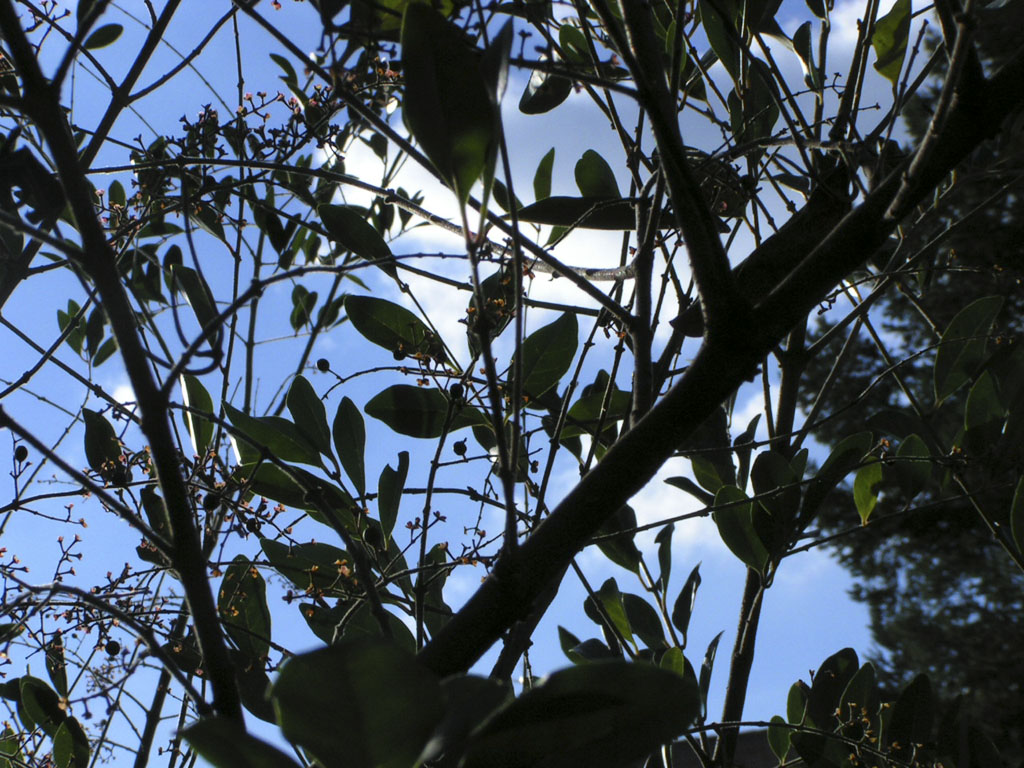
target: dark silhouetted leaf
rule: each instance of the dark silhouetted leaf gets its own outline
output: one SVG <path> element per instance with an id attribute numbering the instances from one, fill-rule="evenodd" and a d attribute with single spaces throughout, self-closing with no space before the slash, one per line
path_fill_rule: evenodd
<path id="1" fill-rule="evenodd" d="M 943 333 L 936 356 L 934 370 L 934 385 L 936 404 L 940 403 L 966 383 L 975 373 L 984 358 L 988 331 L 1003 304 L 1003 297 L 992 296 L 975 300 L 956 315 Z"/>
<path id="2" fill-rule="evenodd" d="M 438 339 L 416 315 L 399 305 L 389 301 L 369 296 L 350 295 L 345 298 L 345 310 L 352 325 L 368 340 L 393 352 L 399 352 L 409 356 L 424 355 L 437 359 L 444 359 L 444 354 Z"/>
<path id="3" fill-rule="evenodd" d="M 95 50 L 112 44 L 119 38 L 123 31 L 123 25 L 112 23 L 97 27 L 88 37 L 82 46 L 88 50 Z"/>
<path id="4" fill-rule="evenodd" d="M 601 155 L 593 150 L 587 150 L 575 166 L 575 177 L 578 188 L 583 198 L 604 198 L 615 199 L 621 197 L 617 184 L 614 173 L 611 168 Z"/>
<path id="5" fill-rule="evenodd" d="M 328 456 L 332 455 L 331 442 L 331 432 L 328 426 L 325 407 L 313 388 L 306 378 L 300 375 L 293 380 L 286 398 L 286 403 L 295 425 L 321 453 Z"/>
<path id="6" fill-rule="evenodd" d="M 311 753 L 326 768 L 371 768 L 413 765 L 442 717 L 442 695 L 439 681 L 416 661 L 415 656 L 384 640 L 364 638 L 340 643 L 331 647 L 294 657 L 286 663 L 272 689 L 282 731 L 286 737 Z"/>
<path id="7" fill-rule="evenodd" d="M 534 192 L 536 202 L 550 197 L 551 191 L 552 172 L 555 155 L 555 149 L 553 146 L 544 156 L 539 163 L 534 176 L 533 183 Z"/>
<path id="8" fill-rule="evenodd" d="M 682 644 L 685 649 L 689 622 L 692 615 L 692 611 L 695 604 L 696 595 L 702 580 L 699 573 L 700 562 L 692 570 L 687 579 L 674 604 L 671 617 L 673 625 L 681 632 L 683 640 Z"/>
<path id="9" fill-rule="evenodd" d="M 391 535 L 396 521 L 408 471 L 409 463 L 409 454 L 405 450 L 398 453 L 398 469 L 394 469 L 389 465 L 385 466 L 381 473 L 378 484 L 378 513 L 385 538 Z"/>
<path id="10" fill-rule="evenodd" d="M 696 682 L 647 664 L 609 661 L 573 667 L 556 672 L 499 711 L 470 737 L 462 765 L 466 768 L 524 768 L 541 764 L 574 766 L 593 765 L 622 766 L 655 750 L 658 745 L 672 740 L 693 722 L 700 710 Z"/>
<path id="11" fill-rule="evenodd" d="M 394 385 L 379 393 L 366 404 L 365 413 L 382 421 L 397 433 L 420 438 L 436 438 L 443 433 L 450 404 L 445 394 L 435 388 L 424 388 L 408 385 Z M 488 426 L 489 422 L 486 417 L 474 408 L 465 405 L 455 407 L 449 427 L 449 432 L 476 425 Z"/>
<path id="12" fill-rule="evenodd" d="M 479 67 L 476 53 L 471 51 L 460 31 L 429 5 L 411 2 L 406 8 L 402 28 L 402 49 L 405 79 L 404 118 L 410 131 L 434 166 L 456 193 L 461 202 L 465 202 L 473 185 L 495 160 L 493 141 L 499 117 Z"/>
<path id="13" fill-rule="evenodd" d="M 318 207 L 317 212 L 329 236 L 343 248 L 368 261 L 376 262 L 388 274 L 394 278 L 396 272 L 392 252 L 382 236 L 366 219 L 359 210 L 351 206 L 325 204 Z"/>
<path id="14" fill-rule="evenodd" d="M 85 427 L 85 452 L 90 468 L 101 476 L 105 480 L 115 485 L 125 485 L 131 480 L 131 474 L 123 459 L 123 450 L 114 428 L 103 415 L 84 407 L 82 411 Z"/>
<path id="15" fill-rule="evenodd" d="M 572 364 L 578 344 L 578 327 L 575 314 L 567 312 L 550 324 L 539 329 L 528 336 L 521 345 L 522 392 L 527 401 L 538 398 L 556 385 Z M 514 356 L 512 365 L 514 370 L 516 360 Z"/>
<path id="16" fill-rule="evenodd" d="M 291 422 L 283 418 L 274 416 L 256 417 L 249 416 L 225 402 L 224 410 L 232 424 L 241 433 L 249 437 L 255 445 L 242 437 L 231 434 L 231 440 L 239 463 L 248 464 L 261 459 L 259 446 L 264 446 L 282 461 L 302 463 L 317 466 L 321 465 L 320 453 L 304 434 Z"/>
<path id="17" fill-rule="evenodd" d="M 533 115 L 548 112 L 561 104 L 568 98 L 572 91 L 572 82 L 568 78 L 539 70 L 534 70 L 519 103 L 519 110 L 525 114 Z"/>
<path id="18" fill-rule="evenodd" d="M 181 732 L 193 749 L 203 758 L 216 768 L 299 768 L 299 764 L 287 755 L 271 745 L 241 730 L 236 723 L 225 718 L 214 717 L 201 719 Z"/>
<path id="19" fill-rule="evenodd" d="M 333 441 L 340 462 L 359 495 L 364 496 L 366 492 L 364 455 L 365 451 L 365 427 L 362 414 L 356 405 L 347 397 L 343 397 L 337 409 L 333 424 Z"/>
<path id="20" fill-rule="evenodd" d="M 255 565 L 242 555 L 237 555 L 228 567 L 222 580 L 218 594 L 218 611 L 227 634 L 250 663 L 261 667 L 269 652 L 271 632 L 271 618 L 266 599 L 266 585 Z"/>
<path id="21" fill-rule="evenodd" d="M 628 505 L 624 505 L 613 515 L 605 521 L 595 535 L 599 537 L 616 534 L 610 538 L 602 539 L 597 542 L 599 548 L 612 562 L 635 573 L 638 573 L 641 554 L 634 543 L 635 531 L 637 524 L 634 510 Z"/>

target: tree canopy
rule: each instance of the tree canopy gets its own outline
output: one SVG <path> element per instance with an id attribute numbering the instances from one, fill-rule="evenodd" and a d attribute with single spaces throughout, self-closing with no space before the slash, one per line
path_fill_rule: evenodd
<path id="1" fill-rule="evenodd" d="M 954 564 L 960 595 L 926 594 L 875 603 L 890 626 L 938 618 L 942 632 L 989 627 L 990 574 L 1012 606 L 1024 564 L 1023 351 L 1016 334 L 1014 255 L 994 235 L 951 301 L 960 266 L 942 257 L 978 216 L 1001 233 L 1017 197 L 998 198 L 1024 111 L 1024 45 L 1014 40 L 993 55 L 977 45 L 978 25 L 1003 18 L 1001 7 L 941 0 L 931 8 L 938 39 L 930 53 L 910 0 L 865 3 L 849 47 L 832 1 L 810 0 L 796 11 L 753 0 L 531 2 L 225 2 L 199 12 L 176 0 L 129 10 L 111 2 L 0 0 L 0 318 L 13 350 L 0 398 L 0 425 L 12 436 L 10 497 L 0 523 L 4 653 L 0 694 L 11 713 L 0 740 L 0 760 L 15 765 L 203 759 L 216 766 L 672 766 L 687 749 L 704 765 L 734 766 L 764 597 L 790 556 L 839 538 Z M 978 658 L 909 671 L 920 636 L 896 633 L 886 677 L 850 648 L 838 649 L 780 698 L 765 738 L 781 765 L 798 758 L 813 766 L 993 764 L 1017 756 L 988 709 L 973 721 L 969 696 L 953 698 L 947 668 L 981 670 Z M 695 658 L 686 642 L 701 570 L 672 581 L 675 528 L 707 516 L 747 573 L 721 714 L 707 711 L 718 638 Z M 558 629 L 567 667 L 535 679 L 528 662 L 537 627 L 570 570 L 583 584 L 595 638 Z M 643 523 L 629 503 L 670 461 L 684 460 L 677 506 Z M 588 120 L 528 169 L 521 154 L 574 109 Z M 103 553 L 106 576 L 91 567 L 87 524 L 135 552 Z M 588 547 L 602 555 L 601 584 L 591 583 L 576 557 Z M 967 674 L 958 683 L 1015 690 L 1013 680 Z M 300 618 L 320 647 L 304 652 L 292 632 Z M 984 662 L 1000 669 L 1016 652 L 990 645 Z M 617 155 L 595 147 L 598 123 L 614 139 Z M 732 421 L 750 402 L 761 404 L 753 420 Z M 181 86 L 201 82 L 216 102 Z M 56 557 L 42 540 L 58 529 Z"/>

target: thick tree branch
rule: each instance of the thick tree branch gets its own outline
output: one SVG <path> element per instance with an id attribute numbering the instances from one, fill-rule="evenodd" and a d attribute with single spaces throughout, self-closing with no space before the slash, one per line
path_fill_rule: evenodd
<path id="1" fill-rule="evenodd" d="M 717 219 L 710 210 L 689 165 L 680 131 L 675 100 L 669 92 L 659 53 L 660 48 L 652 26 L 650 6 L 641 0 L 619 0 L 627 39 L 615 41 L 621 47 L 628 47 L 631 55 L 624 58 L 637 86 L 639 104 L 647 111 L 658 148 L 658 153 L 674 211 L 685 242 L 691 269 L 701 301 L 705 332 L 714 335 L 720 332 L 727 335 L 743 324 L 744 307 L 749 308 L 736 289 L 726 252 L 720 238 Z M 595 5 L 604 18 L 606 28 L 614 32 L 619 27 L 603 2 Z"/>
<path id="2" fill-rule="evenodd" d="M 515 621 L 522 618 L 577 551 L 584 547 L 602 523 L 641 489 L 687 436 L 752 372 L 760 360 L 827 295 L 834 285 L 865 261 L 893 230 L 900 219 L 977 145 L 998 131 L 1000 124 L 1013 110 L 1024 105 L 1024 55 L 1022 51 L 968 101 L 960 94 L 928 163 L 916 177 L 903 209 L 888 217 L 886 212 L 902 182 L 900 172 L 894 173 L 833 229 L 831 220 L 807 221 L 806 233 L 783 227 L 772 247 L 783 250 L 789 242 L 819 244 L 794 255 L 799 265 L 755 310 L 755 320 L 744 344 L 731 346 L 706 342 L 683 377 L 656 406 L 607 453 L 601 463 L 580 482 L 512 556 L 502 558 L 484 584 L 421 653 L 422 662 L 442 675 L 467 670 Z"/>

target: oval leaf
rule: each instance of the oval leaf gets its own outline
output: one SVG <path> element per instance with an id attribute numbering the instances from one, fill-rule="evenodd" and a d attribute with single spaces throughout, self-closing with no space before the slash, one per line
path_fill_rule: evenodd
<path id="1" fill-rule="evenodd" d="M 89 35 L 83 46 L 86 50 L 95 50 L 112 44 L 119 38 L 123 31 L 123 26 L 115 23 L 111 23 L 99 27 Z"/>
<path id="2" fill-rule="evenodd" d="M 398 433 L 418 438 L 435 438 L 440 436 L 444 430 L 449 408 L 449 401 L 440 390 L 407 385 L 394 385 L 379 393 L 366 404 L 365 413 L 382 421 Z M 453 413 L 449 431 L 476 425 L 488 426 L 490 421 L 474 408 L 462 405 Z"/>
<path id="3" fill-rule="evenodd" d="M 661 744 L 671 741 L 694 721 L 700 711 L 696 681 L 647 664 L 606 661 L 573 667 L 556 672 L 499 711 L 470 738 L 463 761 L 464 768 L 524 768 L 541 764 L 574 766 L 595 765 L 625 765 L 653 751 Z"/>
<path id="4" fill-rule="evenodd" d="M 337 409 L 333 424 L 333 441 L 341 464 L 360 496 L 364 496 L 366 492 L 364 455 L 365 451 L 365 427 L 363 417 L 357 406 L 347 397 L 343 397 Z"/>
<path id="5" fill-rule="evenodd" d="M 572 364 L 578 344 L 578 327 L 575 314 L 567 312 L 552 323 L 535 331 L 523 341 L 520 351 L 522 376 L 522 393 L 525 401 L 537 399 L 556 385 Z M 513 369 L 517 361 L 513 357 Z"/>
<path id="6" fill-rule="evenodd" d="M 413 765 L 441 718 L 443 701 L 439 681 L 409 653 L 379 638 L 360 638 L 292 658 L 284 665 L 271 693 L 283 733 L 287 738 L 310 752 L 326 768 L 371 768 Z"/>
<path id="7" fill-rule="evenodd" d="M 286 404 L 296 426 L 322 454 L 332 456 L 331 441 L 331 432 L 328 427 L 325 408 L 322 401 L 306 378 L 299 374 L 293 381 L 286 398 Z"/>
<path id="8" fill-rule="evenodd" d="M 444 354 L 438 339 L 417 316 L 404 307 L 384 299 L 351 294 L 345 298 L 345 309 L 352 326 L 369 341 L 393 352 L 411 356 L 423 355 L 437 359 L 444 359 Z"/>
<path id="9" fill-rule="evenodd" d="M 492 144 L 498 122 L 498 114 L 480 70 L 476 54 L 470 49 L 462 32 L 426 3 L 409 3 L 405 10 L 401 37 L 406 88 L 403 109 L 406 125 L 434 166 L 464 204 L 472 187 L 495 158 Z"/>

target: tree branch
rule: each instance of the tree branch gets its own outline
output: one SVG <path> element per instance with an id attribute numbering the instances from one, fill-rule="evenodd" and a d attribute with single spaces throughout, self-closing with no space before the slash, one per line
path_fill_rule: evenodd
<path id="1" fill-rule="evenodd" d="M 421 653 L 422 662 L 442 675 L 467 670 L 515 621 L 521 619 L 579 549 L 583 548 L 603 522 L 639 491 L 692 431 L 751 374 L 760 360 L 827 295 L 829 289 L 865 261 L 897 225 L 899 218 L 885 214 L 901 183 L 901 174 L 896 171 L 835 227 L 830 220 L 806 220 L 805 232 L 784 226 L 769 242 L 782 253 L 793 242 L 806 246 L 791 257 L 799 265 L 757 308 L 745 343 L 733 346 L 705 342 L 683 377 L 652 410 L 614 445 L 594 470 L 585 476 L 513 555 L 501 558 L 479 589 Z M 979 143 L 995 133 L 1005 117 L 1024 102 L 1024 50 L 980 89 L 969 103 L 959 94 L 941 136 L 936 142 L 929 162 L 916 179 L 900 217 L 920 200 Z"/>

